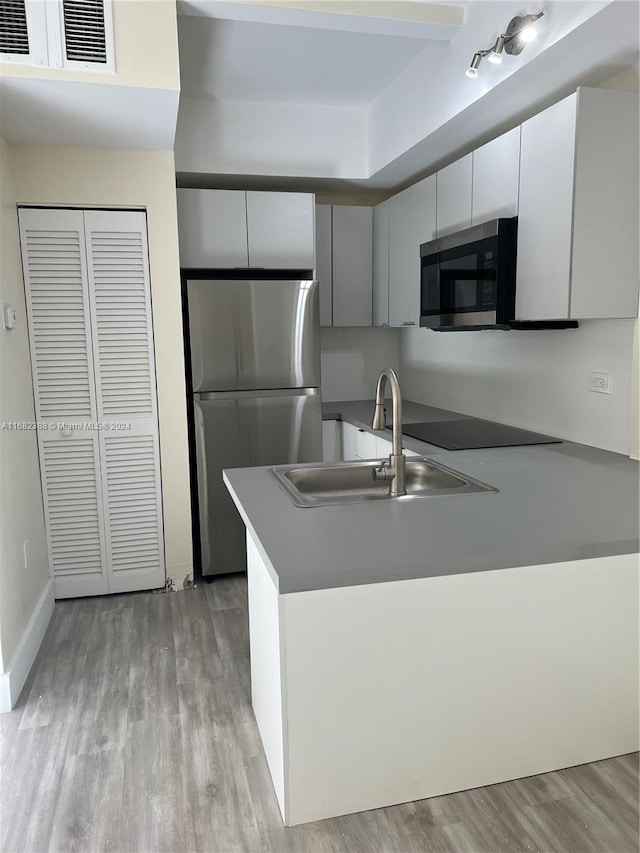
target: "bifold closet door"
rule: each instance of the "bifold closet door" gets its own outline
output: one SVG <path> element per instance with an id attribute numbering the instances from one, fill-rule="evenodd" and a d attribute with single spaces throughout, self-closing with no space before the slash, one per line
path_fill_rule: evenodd
<path id="1" fill-rule="evenodd" d="M 50 562 L 57 598 L 163 587 L 165 582 L 157 414 L 146 224 L 144 212 L 21 209 L 20 223 L 37 420 L 41 423 L 38 439 Z"/>
<path id="2" fill-rule="evenodd" d="M 120 592 L 161 587 L 165 581 L 157 407 L 146 222 L 146 215 L 139 211 L 84 211 L 88 264 L 89 286 L 98 420 L 102 427 L 99 433 L 102 491 L 105 521 L 109 592 Z"/>
<path id="3" fill-rule="evenodd" d="M 28 318 L 41 476 L 50 569 L 54 578 L 55 594 L 58 598 L 107 593 L 108 585 L 103 500 L 100 485 L 99 432 L 86 427 L 97 420 L 83 215 L 82 211 L 63 210 L 21 209 L 20 226 Z"/>

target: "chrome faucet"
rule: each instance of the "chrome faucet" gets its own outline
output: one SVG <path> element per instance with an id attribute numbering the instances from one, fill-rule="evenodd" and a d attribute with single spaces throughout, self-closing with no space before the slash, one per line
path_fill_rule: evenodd
<path id="1" fill-rule="evenodd" d="M 377 383 L 375 409 L 372 424 L 372 430 L 380 431 L 386 428 L 384 409 L 384 395 L 387 381 L 391 387 L 393 410 L 393 449 L 388 461 L 383 461 L 379 467 L 373 469 L 373 477 L 377 480 L 390 480 L 390 486 L 389 495 L 394 496 L 401 496 L 406 494 L 405 483 L 405 468 L 406 458 L 402 451 L 402 400 L 398 377 L 393 369 L 389 368 L 381 372 Z"/>

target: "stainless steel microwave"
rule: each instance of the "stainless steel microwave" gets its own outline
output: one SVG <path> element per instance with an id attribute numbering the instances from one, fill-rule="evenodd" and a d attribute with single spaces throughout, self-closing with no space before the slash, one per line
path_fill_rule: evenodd
<path id="1" fill-rule="evenodd" d="M 438 330 L 453 330 L 491 328 L 510 328 L 514 320 L 516 269 L 517 217 L 495 219 L 421 245 L 421 326 Z"/>

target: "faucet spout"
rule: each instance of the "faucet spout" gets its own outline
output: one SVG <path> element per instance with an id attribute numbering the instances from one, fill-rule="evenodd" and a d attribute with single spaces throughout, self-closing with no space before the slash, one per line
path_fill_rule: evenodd
<path id="1" fill-rule="evenodd" d="M 379 476 L 380 479 L 391 479 L 390 494 L 394 496 L 400 496 L 406 494 L 405 483 L 405 475 L 406 459 L 402 451 L 402 401 L 400 387 L 397 375 L 393 369 L 389 368 L 382 371 L 378 379 L 376 390 L 375 408 L 372 424 L 372 430 L 384 430 L 386 427 L 384 415 L 384 401 L 386 385 L 389 384 L 391 388 L 393 412 L 393 449 L 389 460 L 388 467 L 383 466 L 385 471 L 374 469 L 374 477 Z"/>

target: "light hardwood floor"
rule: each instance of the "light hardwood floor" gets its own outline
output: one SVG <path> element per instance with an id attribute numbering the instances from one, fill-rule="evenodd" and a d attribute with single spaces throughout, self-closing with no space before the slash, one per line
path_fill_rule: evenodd
<path id="1" fill-rule="evenodd" d="M 631 755 L 485 788 L 285 829 L 282 825 L 250 705 L 250 695 L 245 577 L 229 576 L 192 591 L 166 594 L 134 594 L 59 602 L 40 653 L 16 710 L 0 717 L 0 849 L 3 853 L 47 851 L 127 851 L 206 851 L 212 853 L 458 853 L 638 853 L 638 755 Z"/>

